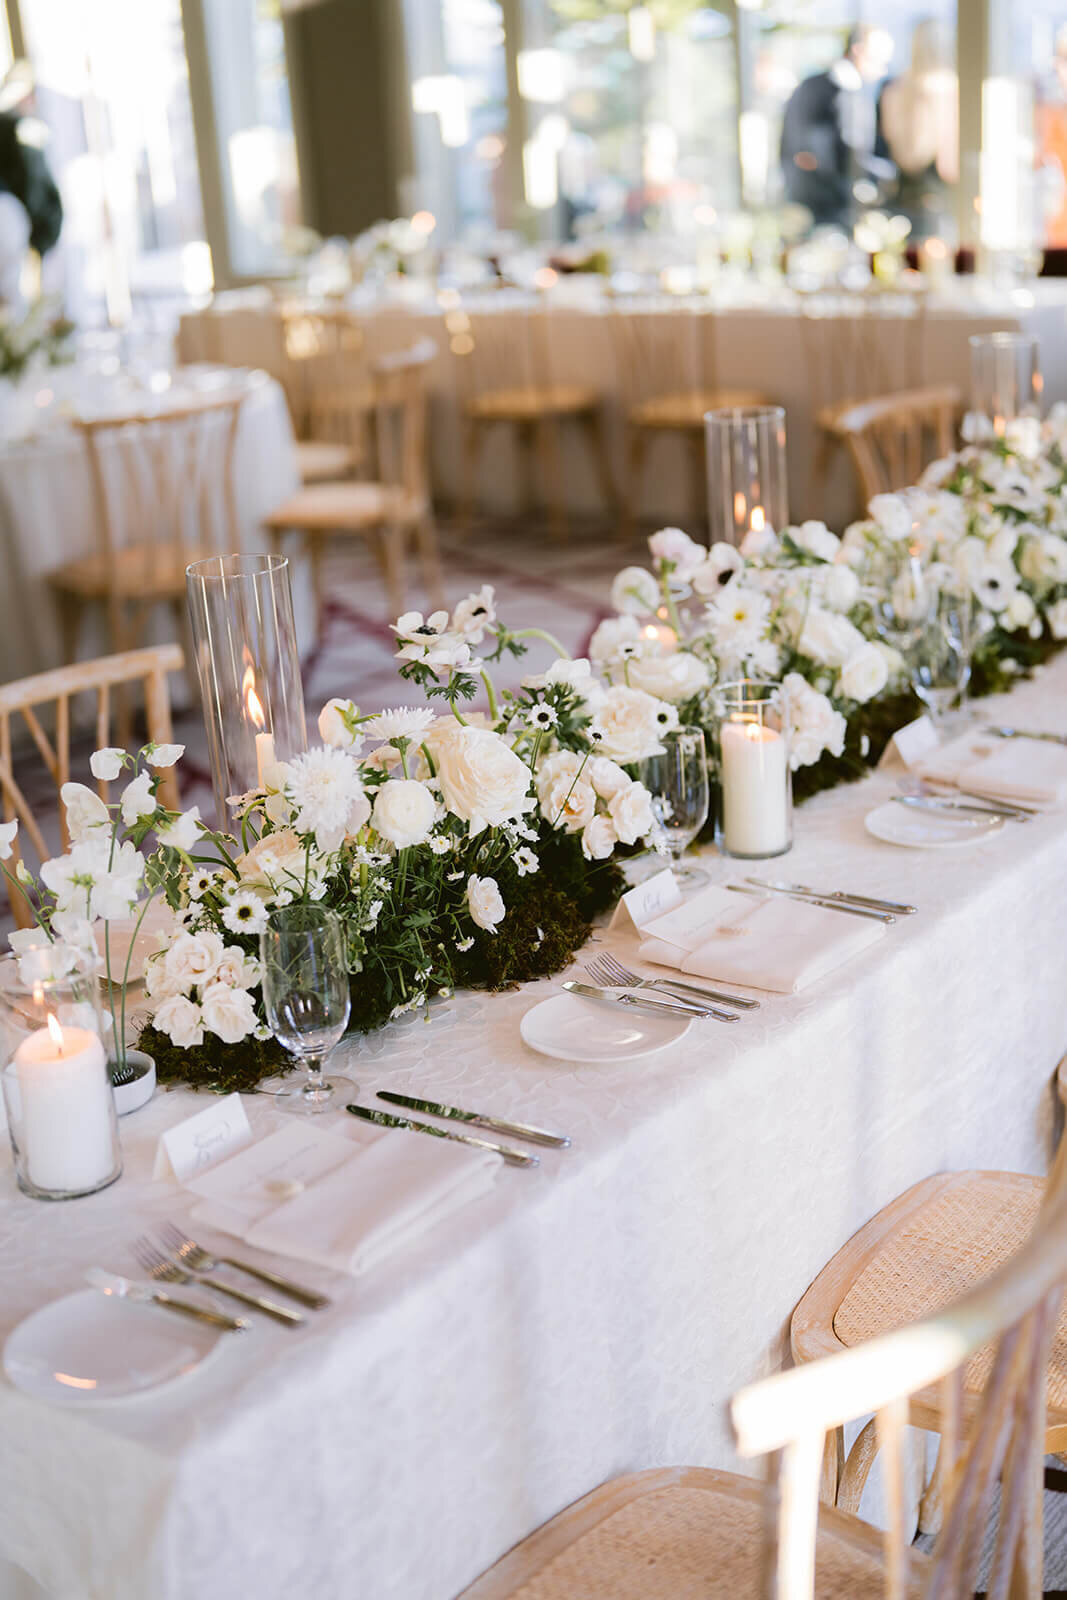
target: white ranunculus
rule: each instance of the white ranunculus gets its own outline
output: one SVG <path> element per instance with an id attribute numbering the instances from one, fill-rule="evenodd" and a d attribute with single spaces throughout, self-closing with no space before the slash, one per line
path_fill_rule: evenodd
<path id="1" fill-rule="evenodd" d="M 371 823 L 378 834 L 399 849 L 415 846 L 425 842 L 433 827 L 437 812 L 436 800 L 428 788 L 416 779 L 389 779 L 377 791 L 372 808 Z"/>
<path id="2" fill-rule="evenodd" d="M 178 1048 L 189 1048 L 203 1044 L 203 1022 L 200 1006 L 181 994 L 172 994 L 166 998 L 154 1013 L 152 1020 L 155 1027 L 168 1036 Z"/>
<path id="3" fill-rule="evenodd" d="M 596 804 L 596 794 L 591 784 L 582 778 L 575 781 L 564 776 L 560 778 L 542 802 L 542 812 L 551 825 L 572 833 L 582 830 L 595 814 Z"/>
<path id="4" fill-rule="evenodd" d="M 806 552 L 826 562 L 834 562 L 840 546 L 840 540 L 823 522 L 812 519 L 789 529 L 793 543 Z"/>
<path id="5" fill-rule="evenodd" d="M 586 767 L 584 774 L 593 787 L 598 797 L 609 802 L 616 794 L 630 785 L 632 780 L 617 763 L 605 757 L 596 756 L 590 759 Z"/>
<path id="6" fill-rule="evenodd" d="M 591 731 L 599 737 L 597 744 L 598 752 L 624 765 L 635 763 L 662 751 L 661 736 L 678 725 L 677 710 L 665 702 L 638 689 L 620 686 L 609 690 L 593 722 Z"/>
<path id="7" fill-rule="evenodd" d="M 111 819 L 107 806 L 96 793 L 80 783 L 68 782 L 61 787 L 61 798 L 65 808 L 67 826 L 72 845 L 90 838 L 95 829 L 110 825 Z"/>
<path id="8" fill-rule="evenodd" d="M 599 670 L 612 670 L 622 658 L 623 653 L 632 653 L 641 640 L 641 629 L 636 619 L 631 614 L 605 620 L 597 627 L 590 642 L 590 654 L 593 662 Z"/>
<path id="9" fill-rule="evenodd" d="M 857 651 L 864 642 L 862 634 L 843 616 L 814 606 L 807 614 L 796 648 L 800 654 L 808 656 L 817 663 L 833 667 L 841 667 L 848 658 Z"/>
<path id="10" fill-rule="evenodd" d="M 888 493 L 874 496 L 869 503 L 869 512 L 884 535 L 891 540 L 901 540 L 908 537 L 914 525 L 913 510 L 905 494 Z"/>
<path id="11" fill-rule="evenodd" d="M 692 588 L 700 596 L 710 598 L 744 566 L 744 558 L 736 547 L 720 541 L 712 545 L 705 560 L 691 579 Z"/>
<path id="12" fill-rule="evenodd" d="M 334 697 L 327 701 L 320 711 L 318 718 L 318 731 L 323 743 L 333 748 L 357 754 L 363 745 L 364 737 L 356 722 L 360 714 L 359 707 L 350 699 Z"/>
<path id="13" fill-rule="evenodd" d="M 614 825 L 610 817 L 606 815 L 598 815 L 593 817 L 583 830 L 581 843 L 583 854 L 587 860 L 604 860 L 611 856 L 617 840 Z"/>
<path id="14" fill-rule="evenodd" d="M 181 814 L 168 826 L 157 828 L 156 832 L 157 838 L 161 844 L 189 854 L 203 830 L 200 814 L 199 806 L 194 806 Z"/>
<path id="15" fill-rule="evenodd" d="M 623 844 L 632 845 L 652 831 L 654 820 L 651 805 L 651 796 L 647 788 L 640 783 L 635 782 L 619 792 L 609 801 L 608 810 L 618 838 Z"/>
<path id="16" fill-rule="evenodd" d="M 529 792 L 531 775 L 529 769 L 501 737 L 489 729 L 460 724 L 455 718 L 442 718 L 427 734 L 425 743 L 433 758 L 444 804 L 452 814 L 467 822 L 472 837 L 485 828 L 516 820 L 532 808 L 534 802 Z"/>
<path id="17" fill-rule="evenodd" d="M 12 856 L 14 843 L 18 830 L 18 820 L 0 824 L 0 860 L 7 860 Z"/>
<path id="18" fill-rule="evenodd" d="M 610 603 L 616 612 L 627 614 L 644 615 L 655 611 L 661 600 L 660 588 L 654 576 L 644 568 L 628 566 L 618 573 L 612 585 Z"/>
<path id="19" fill-rule="evenodd" d="M 231 987 L 228 983 L 217 981 L 209 984 L 202 992 L 201 1013 L 204 1026 L 226 1043 L 233 1044 L 239 1043 L 255 1030 L 258 1021 L 252 996 L 246 990 Z"/>
<path id="20" fill-rule="evenodd" d="M 472 874 L 467 883 L 467 902 L 471 917 L 478 927 L 495 934 L 497 926 L 505 917 L 505 906 L 496 881 L 490 877 L 483 878 Z"/>
<path id="21" fill-rule="evenodd" d="M 208 930 L 196 934 L 186 933 L 179 935 L 166 952 L 164 963 L 167 982 L 176 990 L 185 991 L 195 985 L 205 985 L 211 981 L 223 956 L 224 946 L 221 937 L 212 931 Z"/>
<path id="22" fill-rule="evenodd" d="M 841 697 L 865 704 L 883 689 L 888 680 L 889 672 L 888 665 L 883 655 L 874 644 L 865 643 L 846 660 L 842 667 L 838 683 L 838 693 Z"/>
<path id="23" fill-rule="evenodd" d="M 644 655 L 633 658 L 627 665 L 626 676 L 629 685 L 670 703 L 677 704 L 689 699 L 709 684 L 709 672 L 705 663 L 687 651 L 676 651 L 666 655 Z"/>
<path id="24" fill-rule="evenodd" d="M 93 776 L 99 780 L 110 782 L 117 778 L 124 764 L 126 752 L 118 747 L 104 747 L 94 752 L 90 758 L 90 769 Z"/>
<path id="25" fill-rule="evenodd" d="M 1052 637 L 1058 641 L 1067 639 L 1067 599 L 1061 599 L 1050 606 L 1046 612 L 1046 616 Z"/>
<path id="26" fill-rule="evenodd" d="M 147 749 L 146 758 L 149 765 L 157 769 L 165 769 L 174 765 L 184 753 L 185 748 L 183 744 L 171 743 L 151 744 Z"/>
<path id="27" fill-rule="evenodd" d="M 846 613 L 855 605 L 859 597 L 860 583 L 856 572 L 848 565 L 839 562 L 828 567 L 822 575 L 821 598 L 823 605 L 830 610 L 839 613 Z"/>
<path id="28" fill-rule="evenodd" d="M 656 563 L 671 563 L 671 576 L 683 583 L 688 583 L 703 563 L 707 553 L 704 547 L 696 543 L 680 528 L 670 527 L 658 531 L 649 538 L 649 548 Z"/>
<path id="29" fill-rule="evenodd" d="M 143 771 L 126 786 L 121 797 L 121 812 L 123 823 L 128 827 L 133 827 L 140 819 L 152 816 L 157 809 L 157 803 L 151 787 L 153 781 L 149 771 Z"/>
<path id="30" fill-rule="evenodd" d="M 794 770 L 817 761 L 824 751 L 837 755 L 842 754 L 847 724 L 844 716 L 835 711 L 829 699 L 810 685 L 800 673 L 789 673 L 783 682 L 790 735 L 790 764 Z"/>

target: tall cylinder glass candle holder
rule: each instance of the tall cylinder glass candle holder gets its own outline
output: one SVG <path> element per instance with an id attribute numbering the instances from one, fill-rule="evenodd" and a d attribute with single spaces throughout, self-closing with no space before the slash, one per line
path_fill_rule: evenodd
<path id="1" fill-rule="evenodd" d="M 742 859 L 762 859 L 782 855 L 792 847 L 793 815 L 788 720 L 785 709 L 785 692 L 780 684 L 746 679 L 718 686 L 715 692 L 717 721 L 714 752 L 720 784 L 720 802 L 716 823 L 716 843 L 724 854 Z"/>
<path id="2" fill-rule="evenodd" d="M 187 590 L 197 668 L 211 760 L 217 825 L 224 828 L 230 823 L 229 798 L 274 785 L 277 766 L 307 748 L 305 713 L 287 557 L 276 555 L 229 555 L 208 557 L 187 568 Z"/>
<path id="3" fill-rule="evenodd" d="M 971 370 L 971 412 L 986 420 L 993 435 L 1003 437 L 1008 423 L 1017 417 L 1039 416 L 1043 382 L 1039 367 L 1037 340 L 1028 334 L 1002 331 L 970 336 Z"/>
<path id="4" fill-rule="evenodd" d="M 64 1200 L 91 1194 L 113 1183 L 123 1171 L 116 1110 L 101 1033 L 95 962 L 57 962 L 54 947 L 47 946 L 0 958 L 0 1078 L 17 1182 L 26 1195 L 49 1200 Z"/>
<path id="5" fill-rule="evenodd" d="M 714 410 L 705 414 L 705 425 L 710 541 L 740 546 L 748 536 L 780 531 L 788 523 L 785 410 L 775 405 Z"/>

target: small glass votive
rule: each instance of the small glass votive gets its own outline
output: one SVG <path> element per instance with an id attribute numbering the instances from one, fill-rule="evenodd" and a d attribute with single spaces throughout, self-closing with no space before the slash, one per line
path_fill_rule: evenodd
<path id="1" fill-rule="evenodd" d="M 725 542 L 739 547 L 748 535 L 779 532 L 788 524 L 785 410 L 775 405 L 714 410 L 705 414 L 705 429 L 710 543 Z"/>
<path id="2" fill-rule="evenodd" d="M 91 1194 L 113 1183 L 123 1171 L 116 1110 L 99 1020 L 97 977 L 92 959 L 74 965 L 57 959 L 56 947 L 46 945 L 0 959 L 0 1076 L 17 1183 L 27 1195 L 56 1201 Z"/>
<path id="3" fill-rule="evenodd" d="M 1003 436 L 1008 422 L 1018 417 L 1039 415 L 1043 381 L 1039 368 L 1037 340 L 1030 335 L 1008 330 L 970 336 L 971 370 L 971 411 L 989 422 L 994 435 Z"/>
<path id="4" fill-rule="evenodd" d="M 716 825 L 716 843 L 724 854 L 742 859 L 762 859 L 784 854 L 792 847 L 792 793 L 788 722 L 785 712 L 785 692 L 779 683 L 741 680 L 717 686 L 715 694 L 718 719 L 714 744 L 721 793 Z"/>

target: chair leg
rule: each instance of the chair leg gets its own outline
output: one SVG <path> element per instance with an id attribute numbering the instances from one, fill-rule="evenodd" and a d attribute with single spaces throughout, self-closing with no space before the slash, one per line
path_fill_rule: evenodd
<path id="1" fill-rule="evenodd" d="M 380 567 L 385 586 L 389 618 L 396 618 L 404 612 L 404 555 L 405 529 L 395 524 L 389 524 L 381 528 L 377 536 L 376 547 Z"/>
<path id="2" fill-rule="evenodd" d="M 543 480 L 551 537 L 558 542 L 566 541 L 568 534 L 568 529 L 564 495 L 558 418 L 546 417 L 541 419 L 536 431 L 537 449 Z"/>
<path id="3" fill-rule="evenodd" d="M 649 440 L 646 430 L 632 424 L 628 430 L 625 469 L 625 485 L 620 530 L 623 540 L 630 541 L 635 537 L 641 507 L 641 493 Z"/>
<path id="4" fill-rule="evenodd" d="M 422 579 L 432 609 L 442 609 L 446 606 L 443 576 L 435 524 L 432 511 L 428 509 L 414 524 L 415 541 L 418 554 Z"/>
<path id="5" fill-rule="evenodd" d="M 588 439 L 606 512 L 619 524 L 621 505 L 610 458 L 603 410 L 599 408 L 581 415 L 580 420 Z"/>

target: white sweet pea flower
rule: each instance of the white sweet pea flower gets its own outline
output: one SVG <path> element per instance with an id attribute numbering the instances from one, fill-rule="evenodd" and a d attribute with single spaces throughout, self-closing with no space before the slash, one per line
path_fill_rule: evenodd
<path id="1" fill-rule="evenodd" d="M 819 574 L 821 581 L 819 591 L 823 605 L 833 612 L 846 613 L 855 605 L 859 597 L 860 581 L 855 571 L 841 560 Z"/>
<path id="2" fill-rule="evenodd" d="M 1009 450 L 1029 461 L 1036 460 L 1040 454 L 1042 446 L 1042 429 L 1040 419 L 1032 416 L 1020 416 L 1009 420 L 1005 425 L 1004 440 Z"/>
<path id="3" fill-rule="evenodd" d="M 325 745 L 357 754 L 362 747 L 364 736 L 362 729 L 356 724 L 360 714 L 359 708 L 352 700 L 335 697 L 327 701 L 320 711 L 318 719 L 318 732 Z"/>
<path id="4" fill-rule="evenodd" d="M 91 916 L 107 920 L 112 920 L 130 915 L 136 907 L 144 872 L 144 859 L 130 840 L 120 842 L 112 854 L 108 868 L 97 877 L 93 887 L 90 905 Z"/>
<path id="5" fill-rule="evenodd" d="M 658 531 L 649 538 L 649 546 L 652 556 L 660 567 L 670 564 L 670 576 L 681 583 L 689 583 L 696 571 L 702 566 L 707 553 L 704 547 L 695 543 L 682 529 L 670 527 Z"/>
<path id="6" fill-rule="evenodd" d="M 184 753 L 185 746 L 181 744 L 170 743 L 148 745 L 146 753 L 146 759 L 149 765 L 156 769 L 165 769 L 174 765 Z"/>
<path id="7" fill-rule="evenodd" d="M 743 557 L 747 559 L 757 559 L 771 555 L 777 544 L 777 537 L 774 529 L 768 525 L 758 529 L 752 528 L 744 535 L 739 548 Z"/>
<path id="8" fill-rule="evenodd" d="M 89 766 L 93 776 L 99 780 L 109 782 L 117 778 L 126 761 L 126 752 L 118 747 L 104 747 L 91 754 Z"/>
<path id="9" fill-rule="evenodd" d="M 199 806 L 194 806 L 180 814 L 171 824 L 156 828 L 156 837 L 161 844 L 188 854 L 191 850 L 203 831 Z"/>
<path id="10" fill-rule="evenodd" d="M 506 915 L 504 903 L 495 879 L 489 877 L 483 878 L 473 874 L 468 880 L 466 897 L 470 915 L 477 926 L 490 933 L 495 933 L 498 925 Z"/>
<path id="11" fill-rule="evenodd" d="M 157 809 L 157 803 L 151 787 L 153 781 L 150 773 L 144 770 L 125 788 L 121 797 L 121 813 L 123 823 L 128 827 L 134 826 L 140 819 L 154 815 Z"/>
<path id="12" fill-rule="evenodd" d="M 6 860 L 11 858 L 15 839 L 18 831 L 18 820 L 0 824 L 0 860 Z"/>
<path id="13" fill-rule="evenodd" d="M 72 845 L 89 839 L 98 828 L 110 827 L 111 818 L 108 808 L 94 791 L 79 783 L 69 782 L 62 786 L 60 793 L 65 809 L 67 828 Z"/>
<path id="14" fill-rule="evenodd" d="M 628 566 L 618 573 L 612 584 L 610 603 L 616 612 L 625 614 L 644 615 L 655 611 L 661 600 L 659 584 L 651 573 L 642 567 Z"/>

